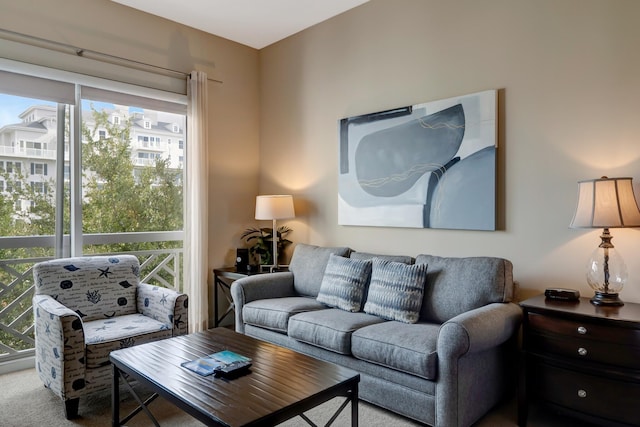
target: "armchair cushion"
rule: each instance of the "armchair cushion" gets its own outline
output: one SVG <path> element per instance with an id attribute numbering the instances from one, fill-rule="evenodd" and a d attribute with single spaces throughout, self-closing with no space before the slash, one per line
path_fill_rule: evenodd
<path id="1" fill-rule="evenodd" d="M 105 319 L 101 319 L 89 322 L 84 322 L 84 326 L 86 345 L 86 368 L 94 368 L 110 364 L 109 355 L 111 351 L 161 339 L 172 337 L 171 326 L 138 313 Z"/>

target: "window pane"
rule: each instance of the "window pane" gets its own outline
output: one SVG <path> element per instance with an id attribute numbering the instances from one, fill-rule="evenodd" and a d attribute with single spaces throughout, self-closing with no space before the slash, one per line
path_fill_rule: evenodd
<path id="1" fill-rule="evenodd" d="M 99 100 L 82 100 L 82 114 L 83 234 L 164 231 L 177 231 L 183 229 L 183 172 L 180 160 L 184 149 L 168 143 L 168 136 L 173 134 L 173 123 L 179 123 L 184 131 L 186 120 L 184 115 L 103 102 Z M 126 250 L 155 249 L 167 246 L 156 243 L 127 244 Z M 102 244 L 99 249 L 94 245 L 90 248 L 85 246 L 85 253 L 114 251 L 114 247 Z M 121 244 L 119 250 L 125 249 Z"/>
<path id="2" fill-rule="evenodd" d="M 55 231 L 55 212 L 56 204 L 55 193 L 56 148 L 58 143 L 58 118 L 57 104 L 45 100 L 0 94 L 0 178 L 3 182 L 3 187 L 0 193 L 0 236 L 34 236 L 53 235 Z M 50 248 L 37 255 L 50 255 Z"/>
<path id="3" fill-rule="evenodd" d="M 56 197 L 55 174 L 57 161 L 62 159 L 57 159 L 57 144 L 63 141 L 62 135 L 58 135 L 58 105 L 46 100 L 22 97 L 0 93 L 0 257 L 3 261 L 0 266 L 0 361 L 16 357 L 34 347 L 31 299 L 33 295 L 33 279 L 29 270 L 35 262 L 54 256 Z M 68 205 L 68 198 L 63 205 Z"/>

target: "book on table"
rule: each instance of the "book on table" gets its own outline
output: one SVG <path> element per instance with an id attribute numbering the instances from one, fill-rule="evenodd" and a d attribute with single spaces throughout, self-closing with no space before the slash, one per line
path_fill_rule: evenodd
<path id="1" fill-rule="evenodd" d="M 206 376 L 213 374 L 226 375 L 234 374 L 247 369 L 251 366 L 251 359 L 229 350 L 225 350 L 213 354 L 189 361 L 184 362 L 180 365 L 201 375 Z"/>

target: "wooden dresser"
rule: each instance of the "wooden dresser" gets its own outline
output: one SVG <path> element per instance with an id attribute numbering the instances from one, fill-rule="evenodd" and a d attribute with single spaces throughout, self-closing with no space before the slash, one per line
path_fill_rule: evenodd
<path id="1" fill-rule="evenodd" d="M 574 302 L 551 300 L 541 295 L 519 303 L 524 310 L 523 333 L 523 366 L 519 391 L 519 408 L 518 424 L 522 427 L 526 425 L 528 404 L 533 401 L 550 406 L 560 413 L 602 426 L 640 426 L 640 304 L 628 303 L 621 307 L 598 307 L 591 304 L 586 297 Z"/>

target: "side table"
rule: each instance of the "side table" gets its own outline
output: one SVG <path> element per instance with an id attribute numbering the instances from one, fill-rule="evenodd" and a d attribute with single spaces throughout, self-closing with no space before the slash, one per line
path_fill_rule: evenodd
<path id="1" fill-rule="evenodd" d="M 214 279 L 214 327 L 218 327 L 223 320 L 231 313 L 233 312 L 235 308 L 230 290 L 231 285 L 234 281 L 251 275 L 262 274 L 268 274 L 270 271 L 263 271 L 259 270 L 255 271 L 238 271 L 236 267 L 222 267 L 213 269 Z M 222 315 L 219 312 L 219 305 L 220 295 L 224 296 L 229 305 Z M 289 270 L 286 268 L 281 266 L 278 270 L 280 272 Z"/>
<path id="2" fill-rule="evenodd" d="M 625 302 L 624 307 L 596 306 L 590 303 L 588 298 L 581 298 L 577 301 L 561 301 L 548 299 L 542 295 L 520 302 L 524 312 L 523 327 L 523 381 L 518 388 L 519 426 L 526 426 L 528 402 L 536 401 L 554 409 L 559 413 L 601 426 L 638 426 L 640 421 L 637 408 L 640 401 L 640 304 Z"/>

